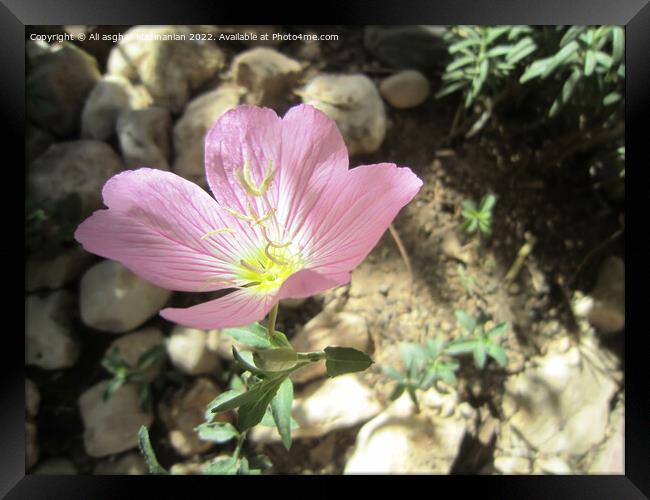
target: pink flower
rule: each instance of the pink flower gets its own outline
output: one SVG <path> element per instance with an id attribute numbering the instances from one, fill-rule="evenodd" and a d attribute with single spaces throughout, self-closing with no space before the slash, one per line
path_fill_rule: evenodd
<path id="1" fill-rule="evenodd" d="M 78 227 L 75 237 L 88 251 L 120 262 L 139 276 L 163 288 L 190 292 L 235 289 L 227 295 L 189 308 L 166 308 L 159 313 L 170 321 L 200 329 L 240 326 L 261 320 L 279 299 L 307 297 L 349 282 L 351 271 L 366 257 L 398 213 L 419 191 L 422 181 L 409 169 L 386 163 L 348 169 L 348 154 L 342 138 L 333 120 L 313 107 L 303 105 L 292 108 L 281 120 L 271 109 L 241 106 L 224 114 L 212 127 L 206 136 L 205 157 L 207 180 L 216 200 L 198 186 L 170 172 L 146 168 L 122 172 L 108 180 L 103 189 L 103 198 L 108 210 L 98 210 Z"/>

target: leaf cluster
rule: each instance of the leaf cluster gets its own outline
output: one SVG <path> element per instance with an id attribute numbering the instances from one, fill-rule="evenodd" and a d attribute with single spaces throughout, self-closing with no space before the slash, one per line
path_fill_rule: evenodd
<path id="1" fill-rule="evenodd" d="M 491 233 L 493 212 L 494 206 L 496 202 L 496 197 L 492 194 L 487 194 L 482 200 L 478 208 L 474 201 L 470 199 L 464 200 L 462 207 L 462 216 L 464 221 L 461 225 L 462 229 L 469 233 L 480 231 L 486 235 Z"/>

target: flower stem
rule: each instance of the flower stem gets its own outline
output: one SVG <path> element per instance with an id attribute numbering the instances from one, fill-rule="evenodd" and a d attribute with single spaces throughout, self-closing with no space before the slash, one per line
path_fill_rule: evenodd
<path id="1" fill-rule="evenodd" d="M 279 302 L 274 305 L 269 314 L 268 327 L 269 337 L 273 338 L 275 331 L 276 322 L 279 306 Z"/>
<path id="2" fill-rule="evenodd" d="M 238 439 L 235 450 L 234 451 L 233 456 L 236 460 L 239 459 L 240 454 L 243 443 L 246 437 L 247 431 L 242 432 L 238 438 Z"/>

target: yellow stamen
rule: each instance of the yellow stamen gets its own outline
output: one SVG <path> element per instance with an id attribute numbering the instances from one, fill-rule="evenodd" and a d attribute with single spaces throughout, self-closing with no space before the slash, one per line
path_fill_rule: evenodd
<path id="1" fill-rule="evenodd" d="M 266 256 L 273 262 L 281 266 L 285 266 L 289 265 L 289 262 L 285 261 L 273 256 L 269 251 L 271 244 L 267 243 L 264 250 Z"/>
<path id="2" fill-rule="evenodd" d="M 221 229 L 218 229 L 207 232 L 199 239 L 204 240 L 213 235 L 218 234 L 229 232 L 233 232 L 233 230 L 229 228 L 225 228 Z"/>
<path id="3" fill-rule="evenodd" d="M 291 243 L 291 241 L 290 241 L 283 243 L 278 242 L 271 240 L 269 236 L 268 235 L 266 226 L 262 226 L 262 232 L 264 237 L 268 244 L 269 245 L 276 248 L 284 248 L 288 247 Z"/>
<path id="4" fill-rule="evenodd" d="M 252 226 L 259 225 L 261 225 L 264 230 L 265 226 L 261 224 L 271 217 L 271 216 L 275 214 L 276 210 L 275 208 L 272 208 L 268 210 L 268 211 L 265 215 L 260 218 L 256 218 L 254 224 L 253 222 Z"/>
<path id="5" fill-rule="evenodd" d="M 242 186 L 249 195 L 258 197 L 266 194 L 275 176 L 275 169 L 273 169 L 271 160 L 269 160 L 261 185 L 258 187 L 253 180 L 251 176 L 249 163 L 246 159 L 243 169 L 238 169 L 234 172 Z"/>
<path id="6" fill-rule="evenodd" d="M 241 266 L 252 272 L 260 274 L 264 274 L 265 270 L 254 266 L 250 264 L 242 259 L 240 262 Z"/>
<path id="7" fill-rule="evenodd" d="M 250 216 L 244 215 L 230 208 L 221 206 L 221 207 L 233 216 L 241 220 L 252 222 L 256 220 Z"/>

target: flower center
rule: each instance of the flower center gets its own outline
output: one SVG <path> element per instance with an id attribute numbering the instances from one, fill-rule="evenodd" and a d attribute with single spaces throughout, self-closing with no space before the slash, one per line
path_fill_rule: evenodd
<path id="1" fill-rule="evenodd" d="M 302 262 L 292 253 L 286 248 L 275 248 L 271 250 L 266 247 L 258 249 L 255 253 L 240 261 L 238 268 L 239 271 L 238 278 L 247 283 L 243 286 L 249 288 L 251 292 L 266 293 L 277 290 L 290 276 L 302 267 Z"/>

